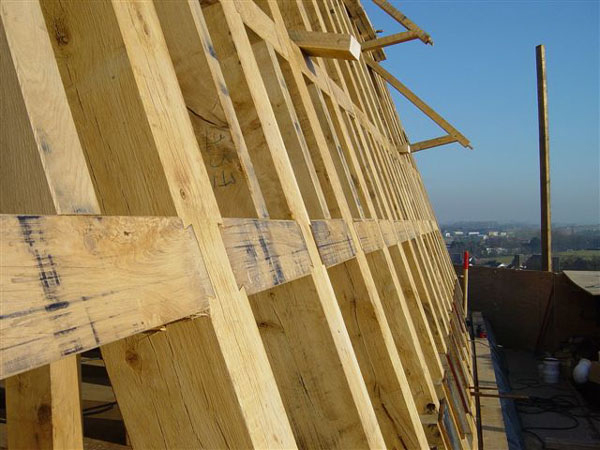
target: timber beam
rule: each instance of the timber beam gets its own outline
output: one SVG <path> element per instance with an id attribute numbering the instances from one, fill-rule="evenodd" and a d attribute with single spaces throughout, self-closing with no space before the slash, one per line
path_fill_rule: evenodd
<path id="1" fill-rule="evenodd" d="M 310 274 L 312 264 L 300 228 L 295 221 L 283 220 L 233 219 L 225 218 L 222 228 L 222 233 L 229 259 L 239 286 L 244 288 L 249 295 L 260 292 Z"/>
<path id="2" fill-rule="evenodd" d="M 311 56 L 359 61 L 361 49 L 361 45 L 351 34 L 341 33 L 330 33 L 299 30 L 290 30 L 289 33 L 290 38 L 303 52 Z"/>
<path id="3" fill-rule="evenodd" d="M 181 218 L 80 215 L 41 216 L 23 215 L 0 215 L 0 247 L 3 257 L 0 263 L 0 290 L 3 294 L 0 304 L 0 341 L 4 344 L 0 350 L 0 380 L 90 349 L 180 320 L 209 314 L 208 302 L 214 295 L 192 227 L 184 227 Z M 221 233 L 238 286 L 249 294 L 255 294 L 309 275 L 312 267 L 305 241 L 296 220 L 280 220 L 224 218 Z M 323 265 L 332 267 L 355 258 L 357 250 L 348 227 L 342 219 L 311 220 L 311 228 Z M 407 221 L 355 220 L 354 227 L 363 252 L 370 253 L 414 239 L 420 234 Z M 423 232 L 432 232 L 432 224 L 423 222 Z"/>
<path id="4" fill-rule="evenodd" d="M 185 228 L 180 218 L 95 216 L 60 216 L 0 215 L 0 254 L 0 289 L 2 293 L 0 323 L 0 379 L 52 362 L 72 354 L 78 353 L 187 317 L 205 313 L 208 308 L 208 298 L 214 295 L 192 228 Z"/>

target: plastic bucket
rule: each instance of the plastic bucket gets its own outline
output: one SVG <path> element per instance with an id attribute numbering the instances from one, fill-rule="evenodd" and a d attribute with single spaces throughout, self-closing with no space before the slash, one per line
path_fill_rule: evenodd
<path id="1" fill-rule="evenodd" d="M 552 384 L 558 383 L 559 377 L 559 368 L 560 362 L 555 358 L 545 358 L 543 364 L 543 380 L 545 383 Z"/>

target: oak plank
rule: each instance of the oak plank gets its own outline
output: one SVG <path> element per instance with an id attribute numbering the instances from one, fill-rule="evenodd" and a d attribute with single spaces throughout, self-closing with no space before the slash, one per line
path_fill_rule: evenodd
<path id="1" fill-rule="evenodd" d="M 351 236 L 345 221 L 337 218 L 332 220 L 315 220 L 311 221 L 311 227 L 323 264 L 328 267 L 341 263 L 354 257 L 356 253 L 356 250 Z"/>
<path id="2" fill-rule="evenodd" d="M 226 218 L 221 229 L 224 242 L 230 262 L 239 286 L 244 288 L 248 294 L 253 294 L 310 274 L 311 263 L 304 240 L 296 221 L 245 219 L 236 219 Z"/>
<path id="3" fill-rule="evenodd" d="M 18 216 L 0 215 L 1 240 L 0 287 L 2 294 L 0 324 L 1 355 L 0 378 L 4 378 L 101 345 L 183 318 L 207 312 L 208 300 L 214 293 L 192 230 L 184 227 L 179 218 L 156 218 L 85 216 Z"/>
<path id="4" fill-rule="evenodd" d="M 369 219 L 365 220 L 358 220 L 354 221 L 354 226 L 362 248 L 365 253 L 369 253 L 380 249 L 384 247 L 384 243 L 377 221 L 373 219 Z"/>

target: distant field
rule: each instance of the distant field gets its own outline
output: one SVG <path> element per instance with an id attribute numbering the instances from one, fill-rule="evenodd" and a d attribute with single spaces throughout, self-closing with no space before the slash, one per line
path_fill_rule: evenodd
<path id="1" fill-rule="evenodd" d="M 573 251 L 555 252 L 552 255 L 560 257 L 562 264 L 566 264 L 573 263 L 574 260 L 579 259 L 589 261 L 596 260 L 595 266 L 596 265 L 599 257 L 600 259 L 600 250 L 571 250 Z M 477 265 L 485 265 L 490 261 L 495 261 L 499 264 L 501 263 L 509 265 L 513 259 L 513 255 L 507 255 L 505 256 L 499 256 L 483 258 L 477 258 Z M 523 264 L 526 262 L 530 255 L 521 255 L 521 263 Z M 594 267 L 585 270 L 597 270 L 594 265 Z"/>
<path id="2" fill-rule="evenodd" d="M 595 257 L 600 257 L 600 250 L 571 250 L 573 251 L 555 252 L 554 255 L 562 257 L 579 257 L 583 258 L 592 257 L 597 256 Z"/>

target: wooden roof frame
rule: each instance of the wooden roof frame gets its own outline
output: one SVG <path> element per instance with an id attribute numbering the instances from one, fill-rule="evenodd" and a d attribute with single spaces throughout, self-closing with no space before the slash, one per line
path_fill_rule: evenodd
<path id="1" fill-rule="evenodd" d="M 341 0 L 305 2 L 271 1 L 112 2 L 4 2 L 0 8 L 2 65 L 5 118 L 2 155 L 2 253 L 0 287 L 2 291 L 0 333 L 20 349 L 0 348 L 7 395 L 8 446 L 35 447 L 40 439 L 54 447 L 83 447 L 77 354 L 99 345 L 132 446 L 294 448 L 299 444 L 310 446 L 425 448 L 443 444 L 439 405 L 446 404 L 465 448 L 472 443 L 473 420 L 446 388 L 443 354 L 461 363 L 457 374 L 469 381 L 470 352 L 457 294 L 458 282 L 384 78 L 364 62 L 307 56 L 288 36 L 292 25 L 313 32 L 360 35 Z M 48 418 L 39 422 L 40 401 Z M 115 313 L 115 298 L 125 311 Z"/>

